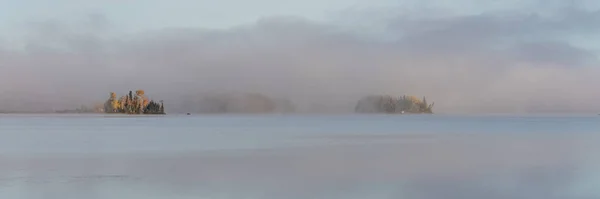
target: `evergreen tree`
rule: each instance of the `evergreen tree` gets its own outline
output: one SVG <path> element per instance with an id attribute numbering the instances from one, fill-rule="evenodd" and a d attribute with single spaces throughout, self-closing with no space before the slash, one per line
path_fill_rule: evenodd
<path id="1" fill-rule="evenodd" d="M 160 108 L 160 112 L 161 114 L 165 114 L 164 105 L 162 100 L 159 102 L 161 103 Z"/>

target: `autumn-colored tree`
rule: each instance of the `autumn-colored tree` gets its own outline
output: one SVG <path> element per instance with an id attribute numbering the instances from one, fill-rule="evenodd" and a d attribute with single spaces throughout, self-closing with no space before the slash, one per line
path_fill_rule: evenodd
<path id="1" fill-rule="evenodd" d="M 104 111 L 107 113 L 113 113 L 118 112 L 120 108 L 120 104 L 115 93 L 111 91 L 109 99 L 105 102 L 104 107 Z"/>
<path id="2" fill-rule="evenodd" d="M 115 93 L 111 93 L 109 100 L 105 104 L 105 113 L 116 113 L 139 114 L 164 114 L 164 109 L 163 105 L 154 102 L 150 100 L 145 96 L 143 90 L 137 90 L 135 96 L 133 96 L 133 92 L 129 91 L 128 95 L 122 96 L 118 101 Z M 152 106 L 148 107 L 152 102 Z"/>

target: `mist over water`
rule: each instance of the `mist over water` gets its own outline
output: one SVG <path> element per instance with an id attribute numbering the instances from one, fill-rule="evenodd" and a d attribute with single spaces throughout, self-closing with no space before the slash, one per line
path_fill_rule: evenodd
<path id="1" fill-rule="evenodd" d="M 390 12 L 390 8 L 355 9 L 340 13 L 332 13 L 336 20 L 313 21 L 296 16 L 267 16 L 253 23 L 222 29 L 210 29 L 199 27 L 157 29 L 125 33 L 113 24 L 120 19 L 102 13 L 83 16 L 76 20 L 51 19 L 23 21 L 16 31 L 20 37 L 7 37 L 0 49 L 0 100 L 0 110 L 34 111 L 71 108 L 103 102 L 111 91 L 122 95 L 130 90 L 143 89 L 154 99 L 163 99 L 172 114 L 197 109 L 200 99 L 213 93 L 260 93 L 276 99 L 288 99 L 297 107 L 296 111 L 313 113 L 352 112 L 357 100 L 366 95 L 379 94 L 426 96 L 436 103 L 435 112 L 460 113 L 598 112 L 599 92 L 593 92 L 598 84 L 598 61 L 594 43 L 598 30 L 595 25 L 600 20 L 600 16 L 593 5 L 586 1 L 553 2 L 527 1 L 522 3 L 474 12 L 442 12 L 454 10 L 452 6 L 434 6 L 430 3 Z M 428 16 L 431 7 L 440 8 Z"/>
<path id="2" fill-rule="evenodd" d="M 380 115 L 360 116 L 191 116 L 129 117 L 95 115 L 3 115 L 0 119 L 0 198 L 44 199 L 49 198 L 88 198 L 97 199 L 120 198 L 355 198 L 461 199 L 494 198 L 500 199 L 600 198 L 598 169 L 600 158 L 597 154 L 600 128 L 598 117 L 588 116 L 395 116 Z"/>
<path id="3" fill-rule="evenodd" d="M 253 22 L 221 29 L 207 28 L 192 22 L 171 26 L 158 20 L 178 11 L 167 11 L 168 3 L 159 8 L 137 6 L 125 15 L 115 15 L 112 9 L 89 11 L 69 0 L 57 4 L 74 6 L 77 17 L 38 18 L 32 15 L 25 20 L 2 22 L 6 15 L 0 6 L 0 112 L 34 112 L 70 109 L 103 103 L 112 91 L 122 96 L 131 90 L 143 89 L 152 100 L 164 100 L 168 116 L 143 116 L 84 114 L 34 115 L 0 114 L 0 198 L 49 199 L 79 198 L 100 199 L 127 198 L 215 198 L 290 199 L 313 198 L 432 199 L 583 199 L 600 198 L 599 152 L 600 112 L 598 44 L 600 9 L 595 1 L 482 1 L 460 0 L 451 4 L 440 1 L 405 1 L 389 7 L 355 7 L 328 14 L 332 18 L 316 20 L 294 15 L 264 16 Z M 434 115 L 352 115 L 355 105 L 363 96 L 379 94 L 427 96 L 427 102 L 435 102 Z M 215 96 L 241 96 L 251 93 L 258 100 L 265 96 L 285 105 L 283 112 L 297 114 L 229 115 L 201 115 L 196 113 L 222 106 L 214 102 Z M 134 32 L 122 27 L 121 21 L 142 16 L 140 12 L 154 13 L 143 20 L 157 25 L 150 27 L 136 26 Z M 234 99 L 233 110 L 257 109 L 248 112 L 262 112 L 256 104 L 276 110 L 267 103 Z M 36 10 L 26 2 L 18 10 Z M 157 0 L 141 2 L 160 6 Z M 48 4 L 47 13 L 57 12 Z M 194 21 L 199 17 L 190 17 L 184 21 Z M 47 5 L 34 2 L 35 7 Z"/>

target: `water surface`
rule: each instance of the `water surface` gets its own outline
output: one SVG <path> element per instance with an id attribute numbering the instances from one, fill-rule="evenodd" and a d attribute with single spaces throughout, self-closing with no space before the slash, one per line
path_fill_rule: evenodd
<path id="1" fill-rule="evenodd" d="M 399 198 L 418 199 L 451 198 L 600 198 L 599 146 L 600 116 L 447 116 L 425 115 L 225 115 L 191 116 L 181 115 L 132 117 L 126 116 L 83 115 L 0 115 L 0 198 L 99 198 L 340 198 Z"/>

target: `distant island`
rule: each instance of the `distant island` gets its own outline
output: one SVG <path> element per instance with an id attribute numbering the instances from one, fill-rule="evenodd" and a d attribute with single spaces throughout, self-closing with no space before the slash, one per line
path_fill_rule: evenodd
<path id="1" fill-rule="evenodd" d="M 207 93 L 200 95 L 190 96 L 184 97 L 182 102 L 176 104 L 174 111 L 179 111 L 183 113 L 216 114 L 257 114 L 280 113 L 294 113 L 296 108 L 291 100 L 274 98 L 258 93 Z M 146 96 L 144 90 L 138 90 L 119 97 L 116 93 L 110 92 L 108 99 L 103 102 L 96 103 L 92 106 L 88 106 L 82 105 L 78 108 L 61 110 L 23 111 L 0 110 L 0 113 L 87 113 L 120 114 L 166 114 L 164 105 L 162 100 L 157 102 L 152 100 Z M 433 109 L 434 103 L 429 104 L 425 97 L 420 98 L 413 96 L 403 96 L 397 97 L 389 95 L 370 95 L 359 99 L 354 108 L 354 112 L 359 113 L 411 114 L 433 114 Z"/>
<path id="2" fill-rule="evenodd" d="M 263 94 L 250 92 L 234 92 L 232 93 L 206 93 L 196 100 L 191 100 L 184 102 L 185 107 L 189 107 L 186 112 L 191 112 L 205 114 L 258 114 L 281 113 L 291 113 L 295 111 L 295 108 L 293 104 L 290 100 L 284 99 L 273 98 Z M 191 96 L 189 99 L 193 99 Z"/>
<path id="3" fill-rule="evenodd" d="M 54 113 L 97 113 L 103 110 L 102 109 L 101 107 L 91 108 L 86 107 L 88 106 L 83 106 L 83 105 L 79 108 L 77 108 L 73 110 L 72 109 L 58 110 L 54 111 Z"/>
<path id="4" fill-rule="evenodd" d="M 143 90 L 137 90 L 134 95 L 132 91 L 129 91 L 128 95 L 118 98 L 115 92 L 111 92 L 108 100 L 104 104 L 104 113 L 112 113 L 135 114 L 165 114 L 164 106 L 162 101 L 159 103 L 153 101 L 148 98 Z"/>
<path id="5" fill-rule="evenodd" d="M 432 110 L 434 103 L 428 104 L 425 97 L 422 98 L 422 100 L 414 96 L 409 96 L 395 97 L 388 95 L 371 95 L 360 99 L 357 104 L 355 108 L 355 112 L 360 113 L 377 113 L 400 114 L 433 114 L 433 110 Z"/>

